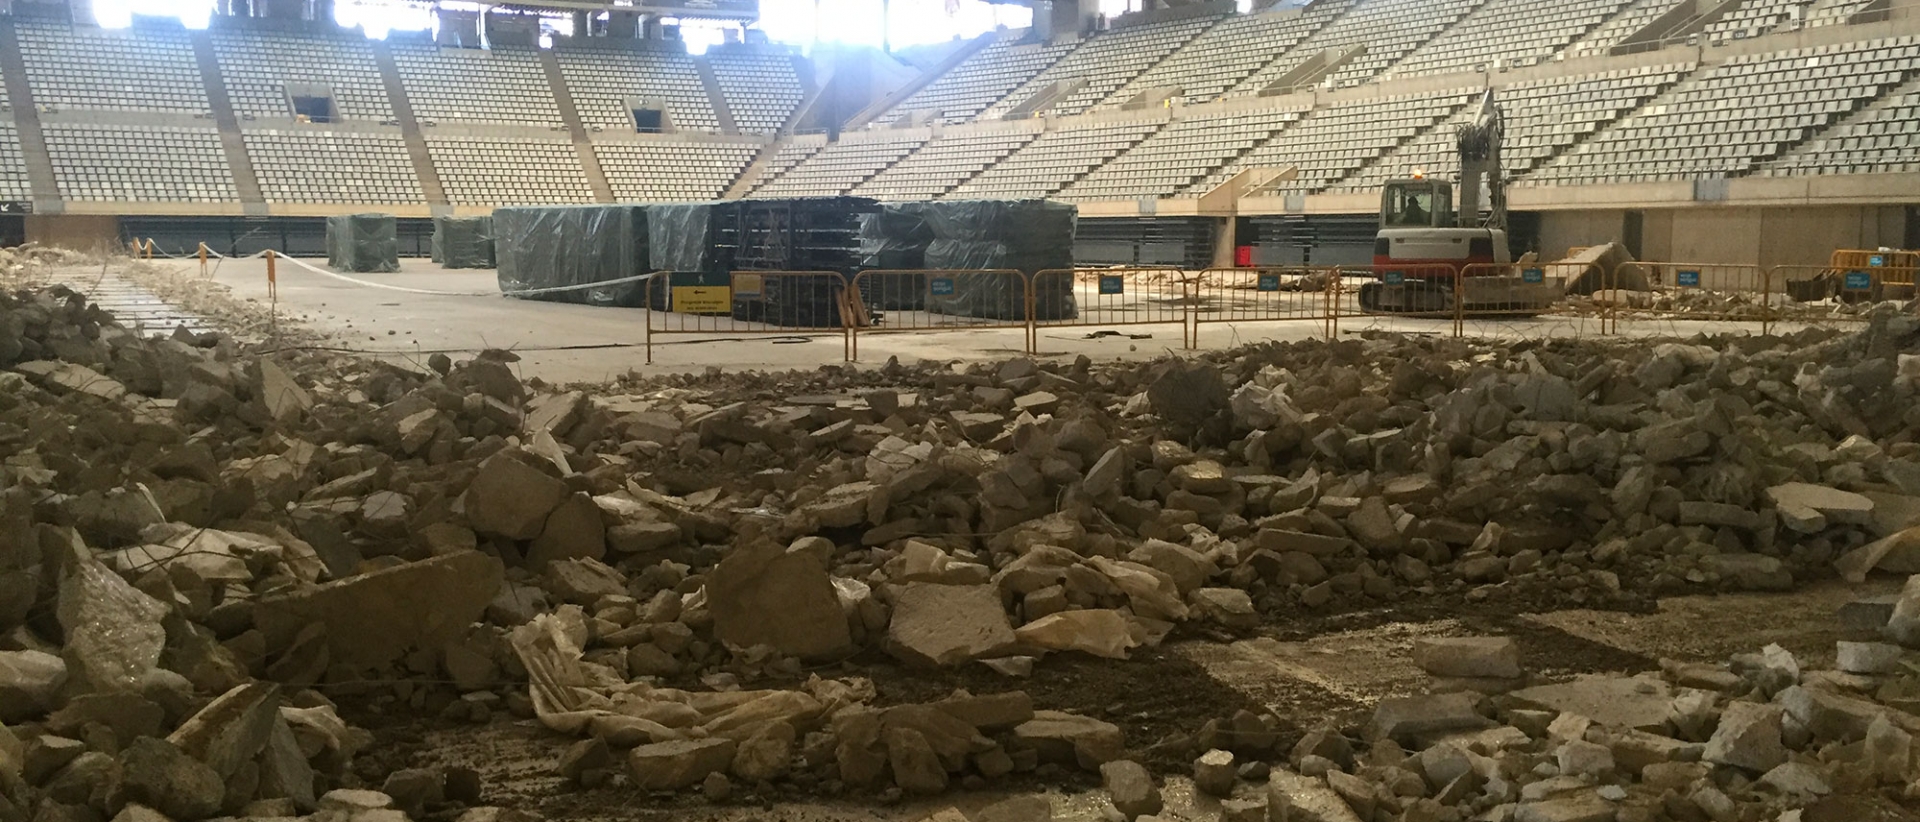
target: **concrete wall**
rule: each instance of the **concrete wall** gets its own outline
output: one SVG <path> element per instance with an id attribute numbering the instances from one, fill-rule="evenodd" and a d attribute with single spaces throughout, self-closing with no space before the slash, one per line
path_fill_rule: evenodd
<path id="1" fill-rule="evenodd" d="M 26 216 L 25 234 L 28 241 L 50 246 L 86 251 L 118 247 L 118 218 L 110 215 L 36 215 Z"/>
<path id="2" fill-rule="evenodd" d="M 1904 242 L 1906 213 L 1901 206 L 1813 206 L 1809 207 L 1777 207 L 1650 209 L 1642 212 L 1641 258 L 1658 261 L 1747 264 L 1768 268 L 1778 265 L 1823 265 L 1835 249 L 1899 246 Z M 1587 211 L 1557 211 L 1542 213 L 1541 242 L 1543 256 L 1557 257 L 1570 248 L 1623 240 L 1627 211 L 1618 208 Z"/>

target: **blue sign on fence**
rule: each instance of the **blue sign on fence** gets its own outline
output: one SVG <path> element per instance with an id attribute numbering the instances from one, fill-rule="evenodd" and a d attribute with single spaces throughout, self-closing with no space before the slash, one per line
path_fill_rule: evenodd
<path id="1" fill-rule="evenodd" d="M 1276 273 L 1262 273 L 1258 275 L 1257 284 L 1257 290 L 1263 292 L 1276 292 L 1280 290 L 1280 276 Z"/>
<path id="2" fill-rule="evenodd" d="M 1119 275 L 1103 275 L 1099 277 L 1098 293 L 1102 295 L 1118 295 L 1124 293 L 1124 278 Z"/>
<path id="3" fill-rule="evenodd" d="M 1404 283 L 1405 279 L 1405 275 L 1403 271 L 1388 271 L 1383 274 L 1383 282 L 1388 285 L 1400 285 Z"/>
<path id="4" fill-rule="evenodd" d="M 1544 270 L 1537 268 L 1528 268 L 1522 270 L 1522 277 L 1523 283 L 1536 284 L 1544 283 Z"/>
<path id="5" fill-rule="evenodd" d="M 1872 286 L 1872 277 L 1868 272 L 1860 271 L 1850 271 L 1845 274 L 1843 287 L 1847 290 L 1869 290 Z"/>
<path id="6" fill-rule="evenodd" d="M 930 291 L 933 296 L 942 297 L 955 296 L 955 280 L 950 277 L 935 277 L 930 280 Z"/>
<path id="7" fill-rule="evenodd" d="M 1677 273 L 1677 285 L 1684 287 L 1700 287 L 1700 272 L 1696 270 L 1682 270 Z"/>
<path id="8" fill-rule="evenodd" d="M 1884 267 L 1886 263 L 1884 255 L 1872 255 L 1869 259 L 1869 263 L 1871 267 Z"/>

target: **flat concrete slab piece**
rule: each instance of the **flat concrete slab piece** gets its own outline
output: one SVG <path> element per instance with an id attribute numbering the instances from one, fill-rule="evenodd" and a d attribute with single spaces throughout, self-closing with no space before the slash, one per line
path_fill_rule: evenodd
<path id="1" fill-rule="evenodd" d="M 1541 709 L 1572 713 L 1587 717 L 1602 726 L 1649 730 L 1663 727 L 1668 716 L 1673 695 L 1668 684 L 1660 680 L 1622 677 L 1599 677 L 1514 691 L 1510 696 L 1524 705 Z"/>

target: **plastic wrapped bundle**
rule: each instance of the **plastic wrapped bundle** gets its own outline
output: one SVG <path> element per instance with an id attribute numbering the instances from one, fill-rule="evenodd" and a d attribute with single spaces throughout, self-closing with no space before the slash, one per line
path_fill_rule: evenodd
<path id="1" fill-rule="evenodd" d="M 926 268 L 958 270 L 1013 269 L 1032 276 L 1043 270 L 1071 270 L 1077 208 L 1073 205 L 1040 200 L 994 201 L 939 201 L 925 204 L 925 216 L 936 238 L 929 244 L 925 257 Z M 1025 320 L 1025 302 L 1018 281 L 1010 277 L 952 278 L 953 294 L 929 296 L 927 309 L 937 313 L 992 319 Z M 1077 316 L 1071 275 L 1035 279 L 1034 320 L 1070 319 Z"/>
<path id="2" fill-rule="evenodd" d="M 397 222 L 395 216 L 383 214 L 334 215 L 327 218 L 326 242 L 330 267 L 337 271 L 360 273 L 385 273 L 399 271 L 398 255 Z"/>
<path id="3" fill-rule="evenodd" d="M 639 307 L 644 304 L 649 282 L 641 281 L 526 295 L 511 292 L 601 283 L 645 274 L 652 270 L 649 264 L 649 208 L 628 204 L 498 208 L 493 214 L 493 229 L 498 279 L 502 292 L 528 299 L 606 306 Z"/>
<path id="4" fill-rule="evenodd" d="M 434 230 L 431 246 L 432 260 L 449 269 L 482 269 L 495 267 L 495 254 L 493 234 L 493 217 L 487 216 L 462 218 L 445 216 L 433 217 Z"/>
<path id="5" fill-rule="evenodd" d="M 925 217 L 926 202 L 884 203 L 880 212 L 863 216 L 860 238 L 860 267 L 864 270 L 916 270 L 926 268 L 926 253 L 935 236 Z M 920 273 L 867 275 L 861 278 L 861 298 L 868 307 L 885 310 L 919 310 L 925 308 L 927 277 Z"/>

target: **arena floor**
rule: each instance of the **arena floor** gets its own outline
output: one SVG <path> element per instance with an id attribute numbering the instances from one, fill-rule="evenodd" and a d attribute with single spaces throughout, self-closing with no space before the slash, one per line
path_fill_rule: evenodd
<path id="1" fill-rule="evenodd" d="M 404 359 L 423 359 L 434 351 L 455 354 L 493 347 L 518 352 L 524 374 L 558 382 L 599 382 L 630 371 L 654 374 L 719 367 L 730 370 L 806 368 L 843 362 L 844 338 L 838 331 L 802 330 L 771 335 L 737 336 L 725 333 L 656 336 L 652 364 L 646 364 L 646 311 L 489 297 L 424 294 L 378 287 L 472 294 L 498 291 L 493 271 L 449 271 L 425 260 L 405 260 L 399 273 L 352 275 L 370 286 L 316 272 L 325 261 L 305 261 L 311 268 L 283 259 L 277 266 L 278 300 L 270 299 L 263 259 L 222 260 L 210 273 L 237 298 L 271 306 L 281 316 L 332 339 L 340 348 Z M 882 328 L 860 333 L 858 363 L 877 366 L 896 356 L 903 361 L 1000 359 L 1023 352 L 1021 329 L 977 328 L 960 331 L 889 332 Z M 1179 324 L 1103 324 L 1090 320 L 1086 324 L 1040 329 L 1036 346 L 1041 356 L 1105 359 L 1149 359 L 1183 349 Z M 1322 320 L 1203 323 L 1198 331 L 1198 350 L 1218 350 L 1255 341 L 1320 338 L 1326 331 Z M 1516 339 L 1600 336 L 1600 323 L 1590 316 L 1551 316 L 1532 318 L 1508 317 L 1466 322 L 1467 335 Z M 1639 336 L 1683 336 L 1712 331 L 1758 331 L 1757 324 L 1675 320 L 1621 321 L 1620 334 Z M 1347 337 L 1374 330 L 1451 335 L 1451 321 L 1444 319 L 1345 317 L 1338 332 Z M 155 264 L 186 277 L 196 276 L 198 264 L 164 260 Z"/>

